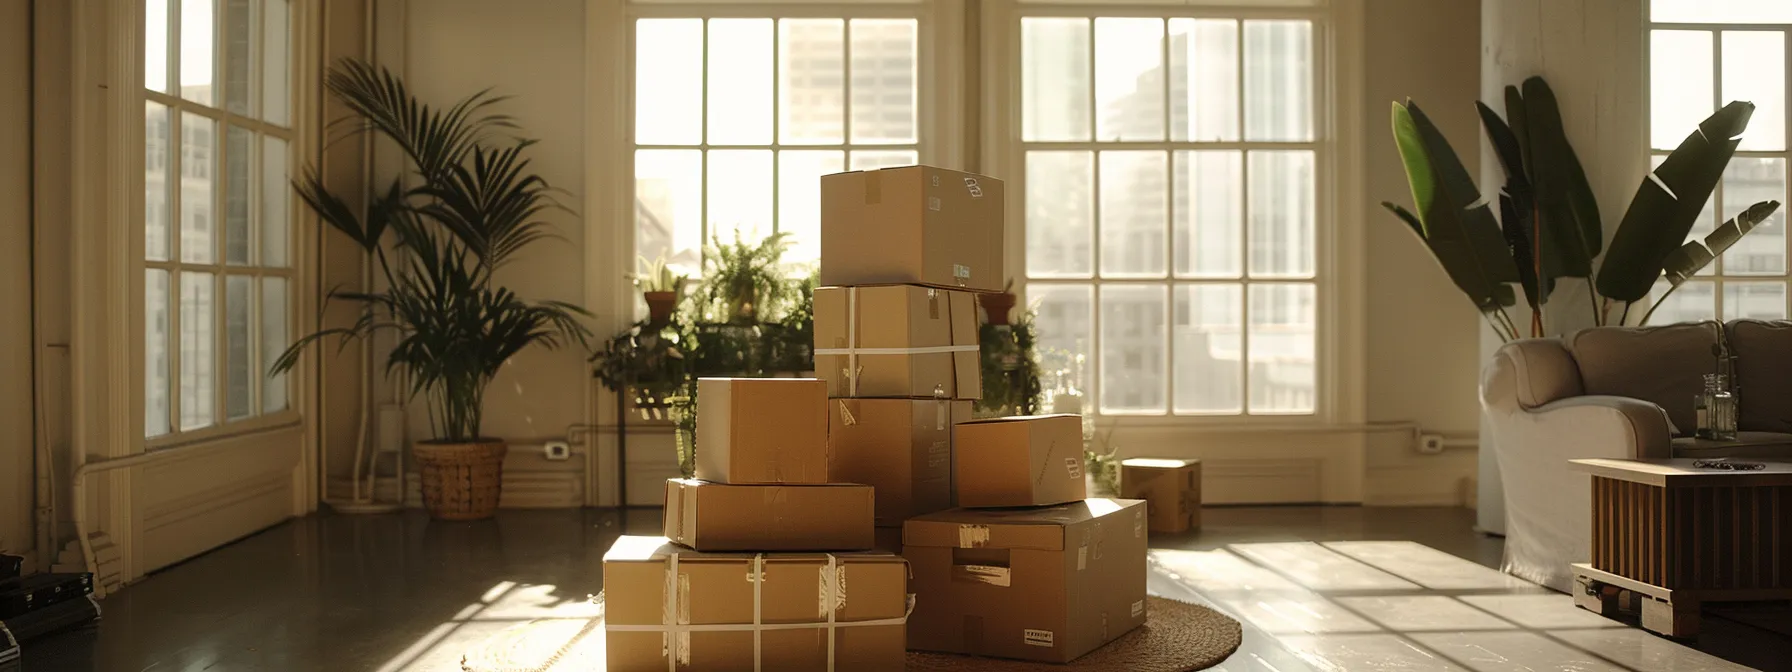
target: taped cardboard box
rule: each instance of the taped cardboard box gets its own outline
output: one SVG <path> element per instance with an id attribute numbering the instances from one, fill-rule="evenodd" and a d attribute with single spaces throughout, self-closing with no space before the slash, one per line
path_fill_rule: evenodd
<path id="1" fill-rule="evenodd" d="M 849 286 L 884 284 L 915 284 L 999 293 L 1008 279 L 1004 267 L 1004 184 L 998 179 L 925 165 L 827 175 L 821 178 L 821 252 L 820 285 Z"/>
<path id="2" fill-rule="evenodd" d="M 782 378 L 700 378 L 698 382 L 695 477 L 717 483 L 752 484 L 782 483 L 795 484 L 821 484 L 835 481 L 827 474 L 827 405 L 826 384 L 818 379 Z"/>
<path id="3" fill-rule="evenodd" d="M 1146 500 L 1148 510 L 1149 530 L 1154 533 L 1177 534 L 1201 527 L 1201 465 L 1199 460 L 1148 458 L 1134 458 L 1121 461 L 1120 481 L 1120 494 L 1124 497 Z"/>
<path id="4" fill-rule="evenodd" d="M 1147 533 L 1144 502 L 1133 500 L 1091 499 L 1075 503 L 1036 509 L 1006 510 L 955 509 L 910 519 L 904 526 L 903 553 L 912 566 L 917 607 L 909 623 L 909 646 L 913 649 L 1061 663 L 1071 661 L 1145 623 Z"/>
<path id="5" fill-rule="evenodd" d="M 677 543 L 702 551 L 845 551 L 868 550 L 874 547 L 872 486 L 846 483 L 817 485 L 744 485 L 709 483 L 692 479 L 667 480 L 663 529 L 665 536 Z"/>
<path id="6" fill-rule="evenodd" d="M 827 384 L 830 397 L 939 398 L 974 400 L 981 398 L 981 371 L 975 294 L 911 285 L 887 285 L 862 287 L 825 287 L 815 290 L 813 307 L 815 371 Z"/>
<path id="7" fill-rule="evenodd" d="M 904 667 L 905 623 L 912 604 L 906 588 L 908 569 L 904 558 L 886 553 L 821 554 L 817 553 L 713 554 L 684 549 L 661 537 L 623 536 L 603 557 L 607 667 L 610 672 L 731 671 L 777 670 L 791 672 L 901 671 Z"/>
<path id="8" fill-rule="evenodd" d="M 972 401 L 891 399 L 832 399 L 829 432 L 830 473 L 841 480 L 872 485 L 876 492 L 876 525 L 897 526 L 912 516 L 950 508 L 952 494 L 953 426 L 972 418 Z"/>
<path id="9" fill-rule="evenodd" d="M 1020 416 L 979 420 L 958 424 L 953 428 L 956 466 L 954 484 L 958 507 L 1006 507 L 1051 505 L 1082 500 L 1087 496 L 1081 416 L 1066 414 L 1039 416 Z"/>

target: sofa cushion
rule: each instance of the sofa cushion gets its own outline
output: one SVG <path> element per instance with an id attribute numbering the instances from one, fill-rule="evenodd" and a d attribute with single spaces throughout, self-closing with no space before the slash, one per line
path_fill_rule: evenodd
<path id="1" fill-rule="evenodd" d="M 1792 321 L 1735 320 L 1726 325 L 1729 342 L 1736 359 L 1736 380 L 1739 408 L 1738 429 L 1792 433 Z"/>
<path id="2" fill-rule="evenodd" d="M 1726 457 L 1780 460 L 1792 460 L 1792 433 L 1782 433 L 1751 431 L 1739 431 L 1736 439 L 1724 441 L 1684 437 L 1672 439 L 1673 456 L 1677 458 L 1711 458 Z"/>
<path id="3" fill-rule="evenodd" d="M 1714 349 L 1722 326 L 1715 322 L 1697 322 L 1654 327 L 1597 327 L 1576 332 L 1565 338 L 1569 351 L 1574 356 L 1586 394 L 1630 397 L 1654 403 L 1663 408 L 1679 434 L 1690 434 L 1697 426 L 1693 405 L 1695 397 L 1703 391 L 1703 376 L 1716 371 Z"/>

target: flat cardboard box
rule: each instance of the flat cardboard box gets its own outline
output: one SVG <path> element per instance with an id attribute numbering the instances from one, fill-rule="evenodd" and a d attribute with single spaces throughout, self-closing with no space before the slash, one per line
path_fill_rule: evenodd
<path id="1" fill-rule="evenodd" d="M 1144 502 L 1135 500 L 1093 499 L 1046 508 L 1007 510 L 956 509 L 911 519 L 905 524 L 903 554 L 910 561 L 917 606 L 909 622 L 909 645 L 911 649 L 1067 663 L 1144 624 L 1145 617 L 1147 535 Z"/>
<path id="2" fill-rule="evenodd" d="M 1087 496 L 1081 416 L 1066 414 L 1037 416 L 1021 416 L 977 420 L 955 425 L 953 443 L 957 465 L 954 482 L 958 507 L 1007 507 L 1052 505 L 1082 500 Z"/>
<path id="3" fill-rule="evenodd" d="M 899 526 L 909 517 L 950 508 L 952 495 L 953 425 L 972 419 L 972 401 L 889 399 L 830 399 L 829 472 L 840 480 L 871 485 L 876 489 L 876 525 Z"/>
<path id="4" fill-rule="evenodd" d="M 817 485 L 744 485 L 709 483 L 692 479 L 668 479 L 663 522 L 664 535 L 675 542 L 701 551 L 851 551 L 873 549 L 873 487 L 848 483 Z"/>
<path id="5" fill-rule="evenodd" d="M 1188 459 L 1135 458 L 1123 460 L 1120 465 L 1120 493 L 1122 497 L 1146 500 L 1150 533 L 1177 534 L 1201 527 L 1201 465 L 1199 460 Z"/>
<path id="6" fill-rule="evenodd" d="M 828 383 L 829 397 L 884 398 L 940 398 L 974 400 L 981 398 L 981 374 L 976 296 L 970 293 L 911 285 L 886 285 L 861 287 L 825 287 L 815 290 L 813 307 L 816 374 Z"/>
<path id="7" fill-rule="evenodd" d="M 899 672 L 904 669 L 907 564 L 901 556 L 884 553 L 709 554 L 678 547 L 662 537 L 621 536 L 603 559 L 607 664 L 609 672 L 666 672 L 671 655 L 678 670 L 750 672 L 756 669 L 796 672 L 825 672 L 829 658 L 828 613 L 836 624 L 831 638 L 835 671 Z M 734 626 L 739 629 L 671 632 L 673 622 L 695 626 Z M 755 629 L 756 585 L 759 624 L 778 624 L 778 629 Z M 755 646 L 760 664 L 755 668 Z"/>
<path id="8" fill-rule="evenodd" d="M 695 477 L 703 481 L 738 484 L 820 484 L 833 482 L 827 472 L 827 407 L 826 382 L 810 378 L 701 378 L 698 382 Z"/>
<path id="9" fill-rule="evenodd" d="M 821 178 L 821 286 L 853 286 L 883 284 L 914 284 L 999 293 L 1008 279 L 1004 266 L 1004 184 L 996 178 L 929 166 L 912 166 L 826 175 Z"/>

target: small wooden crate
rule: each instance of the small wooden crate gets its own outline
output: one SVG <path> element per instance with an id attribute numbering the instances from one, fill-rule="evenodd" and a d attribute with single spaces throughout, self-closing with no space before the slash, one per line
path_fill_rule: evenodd
<path id="1" fill-rule="evenodd" d="M 1149 530 L 1154 533 L 1177 534 L 1199 529 L 1201 525 L 1201 465 L 1199 460 L 1148 458 L 1135 458 L 1121 461 L 1120 491 L 1122 498 L 1147 500 Z"/>

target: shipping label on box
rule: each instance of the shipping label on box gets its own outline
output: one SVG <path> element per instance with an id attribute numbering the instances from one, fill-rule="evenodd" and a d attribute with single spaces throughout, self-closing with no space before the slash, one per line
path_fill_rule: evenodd
<path id="1" fill-rule="evenodd" d="M 606 553 L 603 559 L 607 669 L 613 672 L 665 672 L 669 670 L 774 670 L 800 672 L 900 672 L 905 666 L 905 624 L 913 605 L 906 587 L 908 568 L 904 558 L 886 553 L 818 554 L 814 553 L 712 554 L 681 548 L 660 537 L 623 536 Z"/>
<path id="2" fill-rule="evenodd" d="M 909 645 L 912 649 L 1054 662 L 1069 662 L 1145 623 L 1146 539 L 1144 502 L 1133 500 L 1090 499 L 1075 503 L 1043 508 L 998 510 L 955 509 L 913 518 L 904 525 L 903 554 L 911 563 L 917 607 L 909 623 Z"/>
<path id="3" fill-rule="evenodd" d="M 952 488 L 952 425 L 972 419 L 972 401 L 891 399 L 832 399 L 829 432 L 830 473 L 841 480 L 875 486 L 877 526 L 899 526 L 909 517 L 950 508 Z"/>
<path id="4" fill-rule="evenodd" d="M 981 371 L 975 294 L 910 285 L 887 285 L 863 287 L 822 287 L 814 293 L 814 351 L 817 376 L 828 382 L 828 396 L 863 398 L 942 398 L 975 400 L 981 398 Z"/>
<path id="5" fill-rule="evenodd" d="M 827 408 L 826 383 L 818 379 L 778 378 L 700 378 L 698 383 L 695 473 L 697 479 L 719 483 L 752 484 L 786 483 L 797 484 L 819 484 L 833 482 L 827 472 Z"/>
<path id="6" fill-rule="evenodd" d="M 1084 453 L 1081 417 L 1067 414 L 1039 416 L 1022 416 L 977 420 L 956 425 L 954 431 L 956 467 L 954 483 L 958 507 L 1005 507 L 1051 505 L 1081 500 L 1088 495 L 1083 469 Z"/>
<path id="7" fill-rule="evenodd" d="M 1002 181 L 985 176 L 928 166 L 913 166 L 827 175 L 821 178 L 821 285 L 841 286 L 888 284 L 916 284 L 984 292 L 1001 292 L 1008 278 L 1004 268 L 1005 189 Z"/>
<path id="8" fill-rule="evenodd" d="M 1201 468 L 1199 460 L 1147 458 L 1134 458 L 1121 461 L 1120 486 L 1122 497 L 1147 500 L 1150 532 L 1176 534 L 1199 528 L 1201 524 Z"/>
<path id="9" fill-rule="evenodd" d="M 663 532 L 671 541 L 702 551 L 852 551 L 873 549 L 873 487 L 868 485 L 842 483 L 819 485 L 746 485 L 709 483 L 692 479 L 667 480 Z"/>

